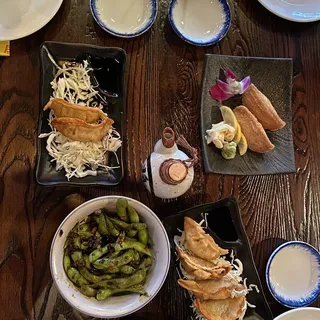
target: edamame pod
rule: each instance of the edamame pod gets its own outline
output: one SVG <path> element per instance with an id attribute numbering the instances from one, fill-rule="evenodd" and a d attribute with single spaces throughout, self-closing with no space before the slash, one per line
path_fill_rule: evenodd
<path id="1" fill-rule="evenodd" d="M 80 263 L 83 259 L 82 251 L 73 251 L 75 252 L 71 253 L 71 258 L 76 265 Z"/>
<path id="2" fill-rule="evenodd" d="M 83 224 L 80 224 L 78 228 L 78 231 L 90 231 L 90 227 L 89 224 L 85 224 L 87 223 Z"/>
<path id="3" fill-rule="evenodd" d="M 138 236 L 139 242 L 143 243 L 146 247 L 147 246 L 148 240 L 148 231 L 145 229 L 138 231 Z"/>
<path id="4" fill-rule="evenodd" d="M 134 255 L 133 250 L 129 250 L 125 252 L 125 253 L 118 257 L 114 258 L 103 258 L 99 259 L 93 263 L 94 267 L 98 269 L 105 269 L 110 270 L 110 268 L 119 267 L 128 263 L 133 260 Z"/>
<path id="5" fill-rule="evenodd" d="M 122 221 L 128 221 L 127 211 L 126 213 L 126 211 L 128 206 L 128 202 L 127 199 L 121 198 L 119 200 L 118 198 L 116 205 L 117 213 L 119 217 Z"/>
<path id="6" fill-rule="evenodd" d="M 139 220 L 140 222 L 139 216 L 135 209 L 134 209 L 129 203 L 127 208 L 129 217 L 131 223 L 139 223 Z"/>
<path id="7" fill-rule="evenodd" d="M 134 267 L 133 269 L 133 267 L 128 265 L 125 265 L 120 267 L 120 272 L 126 275 L 130 275 L 134 273 L 136 271 Z"/>
<path id="8" fill-rule="evenodd" d="M 151 257 L 152 255 L 152 253 L 150 249 L 143 244 L 137 241 L 132 241 L 126 240 L 119 244 L 120 243 L 115 244 L 115 250 L 118 251 L 130 249 L 134 249 L 138 251 Z"/>
<path id="9" fill-rule="evenodd" d="M 112 236 L 118 237 L 120 233 L 119 231 L 110 220 L 108 217 L 105 217 L 106 224 L 109 231 Z"/>
<path id="10" fill-rule="evenodd" d="M 144 269 L 148 270 L 151 267 L 152 263 L 152 259 L 149 257 L 144 259 L 143 260 L 139 266 L 138 269 Z"/>
<path id="11" fill-rule="evenodd" d="M 109 230 L 108 230 L 106 221 L 105 216 L 102 212 L 101 212 L 99 216 L 99 232 L 103 235 L 107 235 L 109 234 Z"/>
<path id="12" fill-rule="evenodd" d="M 130 230 L 131 226 L 130 224 L 123 221 L 121 221 L 117 219 L 109 217 L 109 218 L 115 226 L 116 226 L 125 231 L 128 230 Z"/>
<path id="13" fill-rule="evenodd" d="M 103 275 L 99 276 L 95 275 L 90 272 L 84 267 L 80 267 L 79 270 L 80 274 L 87 280 L 92 283 L 98 283 L 105 280 L 109 280 L 113 278 L 114 276 L 110 274 Z"/>
<path id="14" fill-rule="evenodd" d="M 147 229 L 147 225 L 144 223 L 131 223 L 131 228 L 139 231 L 142 230 Z"/>
<path id="15" fill-rule="evenodd" d="M 78 270 L 72 267 L 70 267 L 67 271 L 67 275 L 70 280 L 78 286 L 81 287 L 81 286 L 89 284 L 89 282 L 80 274 Z"/>
<path id="16" fill-rule="evenodd" d="M 88 255 L 84 255 L 83 257 L 84 263 L 86 268 L 89 269 L 91 268 L 89 257 Z"/>
<path id="17" fill-rule="evenodd" d="M 100 289 L 97 294 L 96 299 L 102 301 L 100 300 L 104 300 L 114 294 L 128 292 L 139 293 L 137 294 L 145 295 L 146 293 L 143 286 L 141 285 L 135 285 L 137 286 L 132 286 L 128 288 L 122 289 Z"/>
<path id="18" fill-rule="evenodd" d="M 107 245 L 101 248 L 96 249 L 90 253 L 89 258 L 89 260 L 91 263 L 95 261 L 100 258 L 100 257 L 108 252 L 108 248 L 109 246 Z"/>
<path id="19" fill-rule="evenodd" d="M 90 285 L 82 285 L 80 289 L 81 293 L 85 295 L 86 296 L 91 297 L 95 297 L 97 293 L 97 290 L 93 288 L 90 287 Z"/>
<path id="20" fill-rule="evenodd" d="M 131 275 L 125 278 L 119 278 L 108 280 L 103 281 L 98 284 L 99 286 L 104 287 L 116 289 L 124 289 L 132 286 L 137 285 L 144 281 L 146 277 L 146 271 L 145 269 L 141 269 Z"/>
<path id="21" fill-rule="evenodd" d="M 71 261 L 70 256 L 65 253 L 64 256 L 63 263 L 65 272 L 66 271 L 71 267 Z"/>
<path id="22" fill-rule="evenodd" d="M 133 237 L 131 238 L 135 237 L 136 237 L 136 236 L 138 232 L 139 231 L 135 230 L 132 229 L 128 231 L 127 234 L 128 237 Z"/>

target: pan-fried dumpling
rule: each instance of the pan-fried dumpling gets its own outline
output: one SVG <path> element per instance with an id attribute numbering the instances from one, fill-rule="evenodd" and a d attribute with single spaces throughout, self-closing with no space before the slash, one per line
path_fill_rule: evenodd
<path id="1" fill-rule="evenodd" d="M 199 299 L 195 299 L 194 305 L 201 314 L 208 320 L 236 320 L 241 317 L 242 317 L 245 311 L 245 307 L 246 299 L 243 295 L 241 297 L 233 299 L 217 300 L 212 300 L 202 301 Z"/>
<path id="2" fill-rule="evenodd" d="M 177 248 L 181 263 L 185 270 L 187 271 L 188 275 L 193 277 L 197 280 L 220 279 L 228 273 L 231 269 L 231 265 L 228 261 L 220 262 L 216 264 L 197 257 L 186 254 L 181 249 Z"/>
<path id="3" fill-rule="evenodd" d="M 235 290 L 238 292 L 244 290 L 244 286 L 240 284 L 235 280 L 228 276 L 226 276 L 219 280 L 208 280 L 198 281 L 178 279 L 178 284 L 184 288 L 190 291 L 198 298 L 205 300 L 213 299 L 214 300 L 232 298 L 232 294 Z"/>
<path id="4" fill-rule="evenodd" d="M 184 217 L 184 228 L 186 239 L 186 247 L 196 256 L 203 259 L 208 261 L 212 261 L 218 258 L 222 255 L 228 254 L 228 250 L 225 250 L 219 247 L 215 242 L 212 237 L 205 233 L 201 226 L 189 217 Z"/>

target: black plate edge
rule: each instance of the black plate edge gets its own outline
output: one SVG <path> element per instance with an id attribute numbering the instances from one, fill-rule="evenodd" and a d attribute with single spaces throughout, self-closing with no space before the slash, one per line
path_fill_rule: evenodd
<path id="1" fill-rule="evenodd" d="M 35 178 L 36 181 L 39 185 L 47 187 L 64 186 L 62 187 L 73 186 L 91 186 L 98 187 L 100 186 L 111 187 L 119 185 L 124 179 L 124 166 L 123 159 L 124 153 L 123 142 L 120 150 L 121 158 L 121 177 L 118 181 L 114 183 L 106 182 L 100 182 L 96 183 L 94 182 L 86 183 L 80 182 L 80 181 L 76 183 L 67 181 L 59 182 L 52 182 L 48 183 L 44 182 L 39 179 L 39 163 L 41 155 L 39 151 L 40 149 L 39 135 L 41 134 L 42 112 L 44 111 L 40 108 L 40 104 L 41 100 L 43 79 L 44 75 L 43 70 L 43 63 L 41 57 L 41 52 L 44 46 L 50 44 L 67 45 L 77 47 L 84 47 L 100 49 L 114 49 L 119 51 L 123 53 L 124 59 L 124 70 L 122 79 L 123 97 L 123 105 L 121 121 L 121 126 L 122 130 L 121 135 L 123 141 L 123 134 L 125 130 L 124 125 L 125 125 L 126 109 L 126 86 L 125 86 L 127 74 L 126 66 L 127 64 L 127 55 L 126 51 L 122 48 L 118 47 L 104 47 L 96 45 L 89 44 L 75 43 L 62 42 L 54 41 L 44 41 L 40 46 L 39 55 L 40 53 L 40 75 L 39 98 L 39 115 L 37 133 L 37 148 Z"/>
<path id="2" fill-rule="evenodd" d="M 203 115 L 202 109 L 203 109 L 204 94 L 205 94 L 204 90 L 202 89 L 205 81 L 206 73 L 206 67 L 207 61 L 210 56 L 224 57 L 229 58 L 243 60 L 247 59 L 254 60 L 269 60 L 273 61 L 276 60 L 283 61 L 283 60 L 292 62 L 291 75 L 292 80 L 293 78 L 293 58 L 283 58 L 261 57 L 239 56 L 223 55 L 206 53 L 204 59 L 202 75 L 201 82 L 201 89 L 200 114 L 200 120 L 201 142 L 201 146 L 203 150 L 207 145 L 205 137 L 203 136 L 201 128 L 204 126 Z M 296 165 L 296 160 L 294 156 L 295 170 L 284 171 L 276 173 L 248 173 L 244 174 L 230 173 L 220 172 L 218 169 L 214 172 L 209 169 L 207 162 L 203 157 L 202 163 L 203 161 L 204 172 L 207 174 L 217 175 L 236 176 L 269 176 L 280 175 L 295 174 L 299 171 Z M 291 105 L 292 103 L 292 92 L 290 96 L 291 98 Z M 292 111 L 292 105 L 291 107 L 291 113 Z"/>
<path id="3" fill-rule="evenodd" d="M 235 226 L 236 230 L 240 231 L 243 236 L 244 243 L 248 249 L 248 253 L 255 272 L 258 280 L 258 284 L 257 284 L 260 289 L 260 293 L 261 295 L 267 310 L 271 318 L 274 319 L 274 317 L 271 310 L 263 289 L 260 277 L 254 261 L 251 246 L 249 240 L 242 222 L 240 210 L 237 200 L 233 197 L 230 197 L 219 200 L 215 202 L 210 202 L 198 205 L 178 212 L 170 215 L 162 220 L 166 230 L 166 221 L 176 216 L 183 216 L 191 210 L 195 210 L 204 207 L 209 207 L 217 208 L 223 206 L 230 207 L 230 203 L 235 209 L 235 211 L 231 210 L 230 211 L 232 218 L 237 224 Z M 175 252 L 175 248 L 171 246 L 173 240 L 169 238 L 170 246 L 172 251 Z M 174 254 L 170 255 L 173 259 Z M 228 242 L 231 244 L 236 242 Z M 169 233 L 167 237 L 170 237 Z"/>

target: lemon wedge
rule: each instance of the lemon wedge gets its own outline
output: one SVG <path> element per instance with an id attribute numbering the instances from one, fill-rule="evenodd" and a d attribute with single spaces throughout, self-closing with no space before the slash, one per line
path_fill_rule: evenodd
<path id="1" fill-rule="evenodd" d="M 233 141 L 237 144 L 240 142 L 242 136 L 242 132 L 241 127 L 237 120 L 236 119 L 237 125 L 237 127 Z"/>
<path id="2" fill-rule="evenodd" d="M 240 155 L 242 156 L 246 153 L 248 148 L 247 141 L 244 135 L 241 132 L 241 137 L 239 142 L 238 145 Z"/>
<path id="3" fill-rule="evenodd" d="M 220 109 L 222 116 L 223 120 L 229 125 L 233 127 L 237 131 L 238 122 L 231 108 L 230 108 L 226 106 L 221 106 Z"/>

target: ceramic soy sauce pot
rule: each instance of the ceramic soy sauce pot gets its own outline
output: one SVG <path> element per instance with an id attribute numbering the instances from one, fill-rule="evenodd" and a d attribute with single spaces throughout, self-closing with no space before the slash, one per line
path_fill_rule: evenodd
<path id="1" fill-rule="evenodd" d="M 197 160 L 197 150 L 189 145 L 183 136 L 178 137 L 177 142 L 175 139 L 175 134 L 173 130 L 167 127 L 163 132 L 162 137 L 156 144 L 152 153 L 145 161 L 142 168 L 142 178 L 145 185 L 149 192 L 162 199 L 174 199 L 184 194 L 191 187 L 194 177 L 194 165 Z M 178 144 L 190 152 L 191 157 L 179 149 Z"/>

